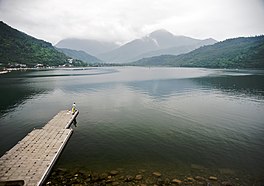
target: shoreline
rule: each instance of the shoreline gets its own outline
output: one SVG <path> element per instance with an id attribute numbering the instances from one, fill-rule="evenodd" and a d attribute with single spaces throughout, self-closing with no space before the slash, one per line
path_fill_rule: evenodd
<path id="1" fill-rule="evenodd" d="M 43 71 L 48 70 L 64 69 L 79 69 L 84 70 L 94 68 L 98 68 L 96 67 L 45 67 L 41 68 L 8 68 L 0 69 L 0 75 L 3 74 L 9 73 L 13 71 L 24 71 L 33 70 L 31 71 L 36 70 L 40 70 L 38 71 L 45 70 Z"/>
<path id="2" fill-rule="evenodd" d="M 136 170 L 127 170 L 122 168 L 118 168 L 113 170 L 107 170 L 103 172 L 98 172 L 86 170 L 77 169 L 73 169 L 69 170 L 62 168 L 55 168 L 48 177 L 44 184 L 44 185 L 48 186 L 53 185 L 69 185 L 80 186 L 84 185 L 103 186 L 130 186 L 134 185 L 139 186 L 148 186 L 150 185 L 155 186 L 178 185 L 184 185 L 219 186 L 232 186 L 236 185 L 245 186 L 250 185 L 261 186 L 264 184 L 264 180 L 261 178 L 255 178 L 253 179 L 245 177 L 246 178 L 238 178 L 237 175 L 225 174 L 216 175 L 212 174 L 206 174 L 206 172 L 201 171 L 189 173 L 188 174 L 176 173 L 172 175 L 158 170 L 148 170 L 144 169 Z"/>

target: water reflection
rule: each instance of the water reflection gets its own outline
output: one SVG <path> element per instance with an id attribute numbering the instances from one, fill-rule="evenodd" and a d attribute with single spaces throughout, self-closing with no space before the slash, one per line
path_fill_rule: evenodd
<path id="1" fill-rule="evenodd" d="M 34 70 L 29 73 L 20 74 L 20 77 L 29 78 L 40 78 L 59 77 L 65 77 L 70 76 L 74 77 L 83 76 L 96 76 L 101 75 L 110 74 L 118 72 L 116 69 L 110 68 L 99 68 L 101 69 L 95 68 L 78 68 L 76 69 L 62 69 L 44 70 Z"/>
<path id="2" fill-rule="evenodd" d="M 218 71 L 213 70 L 187 69 L 167 69 L 127 68 L 117 69 L 119 73 L 99 73 L 91 76 L 92 70 L 83 70 L 67 71 L 63 70 L 27 72 L 20 74 L 1 76 L 1 111 L 9 113 L 2 117 L 0 128 L 0 153 L 3 153 L 34 127 L 40 127 L 48 121 L 60 110 L 70 107 L 72 103 L 76 102 L 80 112 L 74 134 L 59 161 L 59 165 L 74 167 L 83 166 L 90 168 L 102 168 L 129 165 L 137 167 L 144 165 L 169 168 L 181 167 L 193 164 L 201 164 L 208 167 L 246 169 L 256 173 L 263 172 L 264 168 L 260 165 L 263 160 L 263 113 L 263 76 L 259 74 Z M 260 105 L 247 99 L 230 101 L 231 96 L 259 99 Z M 6 108 L 17 108 L 10 111 Z M 112 69 L 108 72 L 118 72 Z"/>
<path id="3" fill-rule="evenodd" d="M 199 87 L 193 80 L 187 79 L 172 79 L 168 80 L 162 80 L 142 81 L 130 82 L 125 85 L 129 86 L 135 90 L 148 95 L 158 100 L 167 98 L 171 96 L 185 94 L 199 88 Z"/>
<path id="4" fill-rule="evenodd" d="M 74 127 L 77 127 L 77 121 L 75 117 L 72 123 Z"/>
<path id="5" fill-rule="evenodd" d="M 8 112 L 13 109 L 17 107 L 25 101 L 32 98 L 36 95 L 45 93 L 52 90 L 53 89 L 49 86 L 38 85 L 38 83 L 28 82 L 28 81 L 24 79 L 14 78 L 11 79 L 7 78 L 1 78 L 0 81 L 1 88 L 0 99 L 0 111 L 1 115 Z"/>
<path id="6" fill-rule="evenodd" d="M 214 77 L 205 77 L 193 78 L 181 79 L 159 80 L 128 82 L 126 85 L 140 92 L 148 95 L 156 99 L 163 99 L 172 96 L 186 94 L 192 91 L 205 91 L 209 90 L 212 91 L 216 90 L 221 92 L 230 96 L 234 95 L 235 96 L 249 97 L 253 98 L 257 100 L 264 100 L 264 75 L 235 75 L 237 76 L 229 75 L 227 75 Z"/>
<path id="7" fill-rule="evenodd" d="M 230 96 L 236 96 L 247 97 L 252 98 L 256 100 L 263 100 L 264 98 L 264 75 L 248 75 L 238 76 L 228 75 L 230 76 L 209 77 L 205 77 L 193 79 L 193 83 L 194 82 L 205 88 L 212 90 L 220 90 L 221 92 Z"/>

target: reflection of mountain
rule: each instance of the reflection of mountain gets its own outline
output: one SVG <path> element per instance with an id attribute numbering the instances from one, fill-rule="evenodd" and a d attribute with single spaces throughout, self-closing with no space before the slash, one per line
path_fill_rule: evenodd
<path id="1" fill-rule="evenodd" d="M 0 116 L 9 111 L 7 110 L 13 109 L 22 104 L 27 100 L 32 98 L 34 96 L 58 89 L 65 90 L 73 92 L 84 91 L 92 91 L 98 87 L 100 88 L 108 85 L 100 85 L 95 84 L 95 86 L 89 84 L 89 88 L 87 90 L 87 81 L 82 81 L 74 84 L 74 78 L 69 79 L 66 81 L 62 77 L 66 78 L 69 77 L 74 77 L 95 76 L 99 76 L 105 74 L 109 74 L 117 72 L 115 69 L 99 69 L 101 70 L 93 69 L 88 69 L 84 70 L 80 69 L 61 69 L 56 71 L 51 70 L 47 71 L 45 70 L 35 71 L 13 72 L 1 75 L 0 82 L 1 87 L 0 98 Z"/>
<path id="2" fill-rule="evenodd" d="M 221 91 L 225 93 L 236 95 L 245 95 L 250 97 L 252 96 L 254 97 L 263 99 L 264 97 L 264 83 L 263 85 L 264 80 L 264 76 L 262 75 L 250 75 L 232 76 L 228 75 L 230 76 L 207 77 L 198 78 L 192 80 L 197 83 L 201 86 L 204 87 L 208 87 L 211 89 L 216 89 Z"/>
<path id="3" fill-rule="evenodd" d="M 253 97 L 257 99 L 264 99 L 264 84 L 263 86 L 264 79 L 264 75 L 247 75 L 235 76 L 227 75 L 229 76 L 205 77 L 185 79 L 160 80 L 147 81 L 131 82 L 126 85 L 140 92 L 156 98 L 164 98 L 176 95 L 186 94 L 186 93 L 198 90 L 213 90 L 215 89 L 221 91 L 226 94 L 234 95 L 238 96 L 242 95 L 243 96 Z"/>
<path id="4" fill-rule="evenodd" d="M 26 100 L 32 98 L 34 95 L 42 93 L 47 91 L 50 89 L 47 87 L 40 87 L 35 84 L 31 82 L 28 83 L 24 81 L 26 80 L 20 79 L 16 72 L 8 74 L 4 77 L 2 76 L 0 79 L 1 88 L 0 99 L 0 109 L 1 115 L 11 109 L 12 109 L 21 104 Z M 12 75 L 15 74 L 17 75 Z"/>
<path id="5" fill-rule="evenodd" d="M 142 93 L 147 94 L 152 97 L 158 98 L 162 98 L 171 97 L 169 96 L 184 94 L 192 91 L 199 87 L 190 79 L 172 79 L 168 80 L 159 80 L 141 81 L 131 82 L 127 84 L 130 87 L 141 92 Z"/>

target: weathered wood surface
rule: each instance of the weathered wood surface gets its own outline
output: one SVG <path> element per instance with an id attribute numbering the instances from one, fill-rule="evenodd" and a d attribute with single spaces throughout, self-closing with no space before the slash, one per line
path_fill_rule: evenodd
<path id="1" fill-rule="evenodd" d="M 8 185 L 8 182 L 20 181 L 24 181 L 24 185 L 29 186 L 33 186 L 41 185 L 44 181 L 49 172 L 56 161 L 64 146 L 65 146 L 73 131 L 70 127 L 71 124 L 78 114 L 78 110 L 74 115 L 69 111 L 61 111 L 41 129 L 35 129 L 31 132 L 24 138 L 20 141 L 11 149 L 3 155 L 0 159 L 0 186 L 4 185 Z"/>

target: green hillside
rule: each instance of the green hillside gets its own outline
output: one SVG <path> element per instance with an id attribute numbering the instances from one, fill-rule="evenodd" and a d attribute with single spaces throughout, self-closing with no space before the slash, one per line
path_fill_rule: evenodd
<path id="1" fill-rule="evenodd" d="M 33 67 L 37 64 L 42 64 L 45 66 L 52 66 L 65 65 L 63 64 L 69 65 L 68 61 L 69 57 L 62 53 L 58 51 L 49 43 L 42 40 L 39 40 L 26 34 L 14 29 L 6 24 L 0 20 L 0 60 L 1 66 L 15 66 L 18 64 L 23 64 L 29 67 Z M 79 66 L 86 65 L 81 61 L 75 60 L 70 63 L 75 66 Z"/>
<path id="2" fill-rule="evenodd" d="M 65 48 L 57 48 L 55 49 L 74 59 L 76 59 L 80 60 L 89 64 L 94 63 L 102 63 L 102 61 L 94 56 L 91 55 L 83 51 L 78 50 L 74 50 Z"/>
<path id="3" fill-rule="evenodd" d="M 209 46 L 205 46 L 195 50 L 186 54 L 176 56 L 170 55 L 166 55 L 149 58 L 145 58 L 140 60 L 133 63 L 133 65 L 148 66 L 164 66 L 187 67 L 196 67 L 219 68 L 264 68 L 264 36 L 258 36 L 254 37 L 244 37 L 226 40 Z"/>

